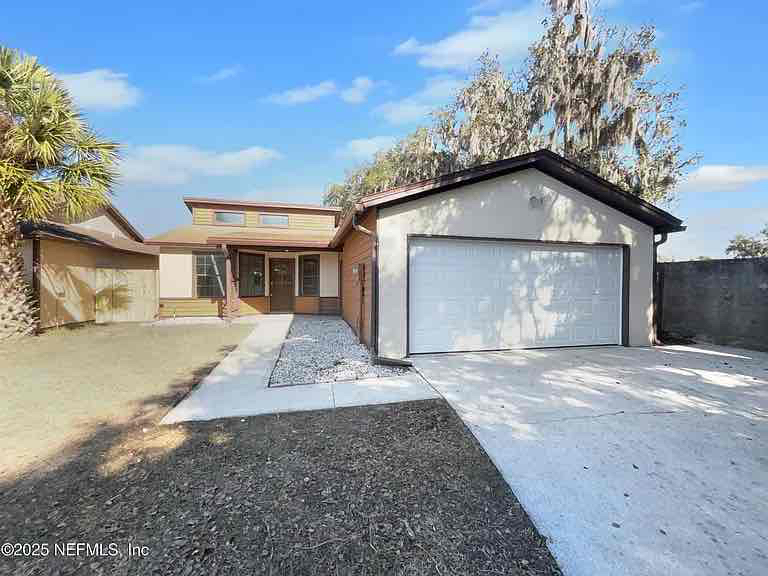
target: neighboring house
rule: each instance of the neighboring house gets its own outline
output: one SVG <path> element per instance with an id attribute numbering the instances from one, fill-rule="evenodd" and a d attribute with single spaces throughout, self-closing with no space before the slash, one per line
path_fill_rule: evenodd
<path id="1" fill-rule="evenodd" d="M 395 359 L 418 353 L 593 345 L 650 346 L 654 341 L 654 273 L 657 246 L 669 233 L 683 230 L 682 221 L 551 152 L 539 151 L 367 196 L 338 224 L 338 212 L 327 208 L 186 198 L 194 223 L 149 241 L 161 246 L 161 314 L 245 314 L 275 311 L 332 312 L 338 311 L 377 356 Z M 307 285 L 315 299 L 307 301 Z"/>
<path id="2" fill-rule="evenodd" d="M 191 213 L 192 223 L 151 238 L 146 242 L 160 248 L 160 315 L 164 317 L 191 316 L 243 315 L 276 312 L 292 312 L 312 314 L 338 314 L 340 309 L 339 278 L 339 252 L 328 246 L 340 218 L 340 209 L 307 205 L 194 198 L 183 198 Z"/>
<path id="3" fill-rule="evenodd" d="M 56 220 L 22 224 L 25 270 L 38 302 L 40 327 L 45 328 L 87 322 L 141 321 L 155 319 L 157 312 L 157 280 L 158 260 L 157 249 L 143 243 L 143 237 L 114 206 L 110 205 L 85 218 L 75 221 Z"/>

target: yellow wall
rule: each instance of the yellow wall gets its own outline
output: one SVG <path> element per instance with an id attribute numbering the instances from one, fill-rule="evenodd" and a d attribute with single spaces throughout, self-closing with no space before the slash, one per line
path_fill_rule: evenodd
<path id="1" fill-rule="evenodd" d="M 247 208 L 229 209 L 225 208 L 217 209 L 195 206 L 192 210 L 192 220 L 195 225 L 214 225 L 214 211 L 232 211 L 245 213 L 245 226 L 258 228 L 275 229 L 270 226 L 261 226 L 259 214 L 284 214 L 289 216 L 289 223 L 288 228 L 299 229 L 328 230 L 335 227 L 335 214 L 318 214 L 275 210 L 267 212 Z"/>
<path id="2" fill-rule="evenodd" d="M 152 320 L 157 312 L 157 278 L 158 260 L 157 256 L 118 252 L 110 249 L 61 240 L 40 239 L 39 299 L 41 327 L 44 328 L 72 323 L 95 321 Z"/>

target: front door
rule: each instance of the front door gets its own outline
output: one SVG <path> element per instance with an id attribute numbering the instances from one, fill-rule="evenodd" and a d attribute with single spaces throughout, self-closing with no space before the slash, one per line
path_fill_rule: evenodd
<path id="1" fill-rule="evenodd" d="M 294 259 L 270 259 L 270 310 L 273 312 L 292 312 L 294 309 Z"/>

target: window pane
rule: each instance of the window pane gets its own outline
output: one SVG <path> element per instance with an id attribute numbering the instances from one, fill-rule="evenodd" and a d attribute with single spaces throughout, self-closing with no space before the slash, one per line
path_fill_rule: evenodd
<path id="1" fill-rule="evenodd" d="M 253 254 L 240 252 L 239 275 L 240 296 L 245 297 L 260 296 L 264 295 L 264 255 L 260 254 Z"/>
<path id="2" fill-rule="evenodd" d="M 226 273 L 225 270 L 225 259 L 224 255 L 218 254 L 195 254 L 196 262 L 196 291 L 197 297 L 204 298 L 223 298 Z"/>
<path id="3" fill-rule="evenodd" d="M 260 214 L 260 224 L 267 226 L 282 226 L 287 227 L 289 224 L 289 216 L 285 215 L 271 214 Z"/>
<path id="4" fill-rule="evenodd" d="M 307 296 L 319 296 L 319 256 L 300 256 L 301 264 L 301 279 L 302 285 L 301 294 Z"/>
<path id="5" fill-rule="evenodd" d="M 220 224 L 245 225 L 245 214 L 238 212 L 214 212 L 214 222 Z"/>

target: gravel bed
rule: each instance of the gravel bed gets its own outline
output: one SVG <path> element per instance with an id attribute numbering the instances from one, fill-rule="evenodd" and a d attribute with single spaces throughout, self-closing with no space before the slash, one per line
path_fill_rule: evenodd
<path id="1" fill-rule="evenodd" d="M 270 378 L 270 386 L 280 386 L 338 381 L 380 377 L 399 376 L 409 372 L 408 368 L 377 365 L 372 364 L 370 354 L 367 348 L 358 342 L 357 337 L 343 319 L 333 316 L 312 316 L 296 315 L 294 319 L 276 365 Z"/>
<path id="2" fill-rule="evenodd" d="M 83 443 L 72 459 L 40 474 L 0 484 L 0 542 L 38 544 L 0 557 L 0 576 L 21 575 L 263 575 L 432 576 L 487 575 L 552 576 L 561 574 L 542 537 L 483 450 L 445 401 L 434 400 L 381 406 L 318 411 L 156 427 L 105 426 Z M 83 545 L 57 553 L 56 545 Z"/>

